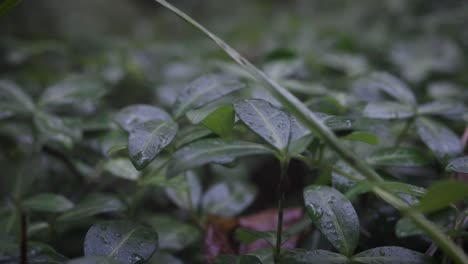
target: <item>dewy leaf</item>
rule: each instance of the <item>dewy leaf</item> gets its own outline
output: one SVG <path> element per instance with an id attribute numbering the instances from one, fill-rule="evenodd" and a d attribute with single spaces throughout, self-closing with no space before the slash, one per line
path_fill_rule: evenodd
<path id="1" fill-rule="evenodd" d="M 116 159 L 107 160 L 104 164 L 104 169 L 109 172 L 113 175 L 122 178 L 129 180 L 137 180 L 138 177 L 140 173 L 136 170 L 130 161 L 126 158 L 114 158 Z"/>
<path id="2" fill-rule="evenodd" d="M 33 211 L 44 212 L 57 213 L 64 212 L 73 208 L 74 204 L 64 196 L 50 193 L 42 193 L 31 197 L 22 202 L 21 206 L 25 209 Z"/>
<path id="3" fill-rule="evenodd" d="M 373 88 L 374 89 L 378 89 L 383 91 L 397 100 L 405 104 L 414 105 L 416 104 L 416 99 L 413 93 L 410 88 L 405 85 L 401 80 L 387 73 L 383 72 L 373 72 L 368 76 L 361 80 L 364 84 Z"/>
<path id="4" fill-rule="evenodd" d="M 203 197 L 202 204 L 204 210 L 209 213 L 226 217 L 231 217 L 236 215 L 241 212 L 251 204 L 255 198 L 256 192 L 255 187 L 246 183 L 238 182 L 232 183 L 220 183 L 216 184 L 206 191 Z"/>
<path id="5" fill-rule="evenodd" d="M 199 229 L 189 224 L 180 221 L 177 218 L 165 215 L 155 215 L 150 218 L 145 220 L 145 222 L 153 227 L 157 231 L 159 239 L 159 248 L 162 250 L 175 251 L 179 251 L 189 246 L 201 238 L 201 233 Z"/>
<path id="6" fill-rule="evenodd" d="M 446 168 L 447 171 L 451 171 L 459 173 L 467 173 L 468 175 L 468 156 L 464 156 L 464 157 L 457 158 L 450 161 Z"/>
<path id="7" fill-rule="evenodd" d="M 234 108 L 238 117 L 251 129 L 270 144 L 278 149 L 278 150 L 283 151 L 287 148 L 289 140 L 290 130 L 290 120 L 288 115 L 268 102 L 260 99 L 253 99 L 251 100 L 243 100 L 234 104 Z"/>
<path id="8" fill-rule="evenodd" d="M 168 175 L 171 176 L 177 175 L 181 172 L 209 163 L 213 163 L 224 164 L 232 162 L 238 157 L 251 155 L 266 154 L 273 154 L 272 150 L 264 146 L 259 144 L 236 140 L 212 139 L 203 139 L 185 146 L 174 153 L 168 168 Z"/>
<path id="9" fill-rule="evenodd" d="M 158 235 L 153 229 L 140 225 L 124 221 L 112 221 L 93 225 L 86 234 L 84 245 L 84 252 L 85 256 L 106 256 L 121 263 L 136 264 L 141 263 L 149 259 L 156 250 L 158 245 Z"/>
<path id="10" fill-rule="evenodd" d="M 422 166 L 428 164 L 430 161 L 416 149 L 403 147 L 391 147 L 378 150 L 370 155 L 366 160 L 370 164 L 377 166 L 390 166 L 409 167 Z"/>
<path id="11" fill-rule="evenodd" d="M 437 182 L 428 188 L 426 194 L 422 197 L 418 206 L 416 207 L 422 212 L 427 213 L 434 212 L 447 207 L 451 204 L 464 199 L 468 198 L 468 184 L 460 181 L 446 180 Z"/>
<path id="12" fill-rule="evenodd" d="M 416 123 L 417 131 L 421 139 L 434 153 L 439 159 L 443 160 L 447 158 L 456 156 L 462 153 L 462 146 L 461 141 L 453 131 L 446 127 L 429 119 L 420 117 L 421 118 L 417 118 Z"/>
<path id="13" fill-rule="evenodd" d="M 109 195 L 99 194 L 89 196 L 82 201 L 76 204 L 74 208 L 61 215 L 57 220 L 62 222 L 69 221 L 76 221 L 84 218 L 89 217 L 103 213 L 108 213 L 113 212 L 122 211 L 126 209 L 125 205 L 118 199 Z"/>
<path id="14" fill-rule="evenodd" d="M 357 254 L 351 258 L 351 263 L 368 264 L 397 264 L 401 263 L 410 264 L 426 264 L 433 263 L 430 257 L 418 252 L 404 248 L 400 247 L 388 246 L 390 247 L 381 247 L 375 248 L 361 252 Z"/>
<path id="15" fill-rule="evenodd" d="M 201 123 L 216 134 L 222 137 L 228 138 L 232 136 L 232 131 L 235 119 L 234 108 L 230 105 L 223 105 L 218 108 L 213 112 L 208 115 Z"/>
<path id="16" fill-rule="evenodd" d="M 159 108 L 147 105 L 136 104 L 138 105 L 133 105 L 125 107 L 116 114 L 115 119 L 118 124 L 125 130 L 129 133 L 135 126 L 148 121 L 155 120 L 171 120 L 170 115 L 163 110 Z"/>
<path id="17" fill-rule="evenodd" d="M 4 102 L 16 104 L 20 106 L 24 107 L 24 110 L 29 111 L 33 111 L 35 106 L 34 105 L 33 101 L 30 96 L 26 94 L 23 90 L 14 83 L 9 81 L 4 80 L 0 80 L 0 102 Z"/>
<path id="18" fill-rule="evenodd" d="M 178 124 L 170 120 L 163 121 L 159 120 L 152 120 L 140 124 L 133 128 L 129 135 L 128 145 L 129 155 L 133 164 L 138 170 L 142 170 L 144 168 L 154 159 L 159 152 L 172 142 L 178 130 Z"/>
<path id="19" fill-rule="evenodd" d="M 355 211 L 350 201 L 339 192 L 331 187 L 323 186 L 310 186 L 304 189 L 304 199 L 306 209 L 312 221 L 316 227 L 334 246 L 339 252 L 347 256 L 351 256 L 353 253 L 358 243 L 359 237 L 359 220 Z"/>
<path id="20" fill-rule="evenodd" d="M 253 256 L 245 255 L 241 256 L 233 255 L 222 255 L 215 259 L 216 260 L 212 263 L 215 264 L 262 264 L 262 263 L 257 257 Z"/>
<path id="21" fill-rule="evenodd" d="M 332 186 L 343 193 L 346 192 L 353 187 L 356 183 L 356 181 L 365 180 L 365 177 L 360 174 L 347 164 L 343 161 L 340 160 L 335 164 L 334 169 L 332 173 Z M 346 174 L 346 176 L 341 174 L 341 173 Z M 350 179 L 351 176 L 354 179 Z"/>
<path id="22" fill-rule="evenodd" d="M 291 250 L 287 250 L 284 254 L 281 259 L 281 263 L 292 264 L 308 264 L 312 263 L 323 264 L 345 264 L 349 263 L 349 259 L 345 256 L 340 254 L 324 250 L 312 250 L 296 249 Z"/>
<path id="23" fill-rule="evenodd" d="M 367 104 L 364 110 L 363 115 L 370 118 L 381 119 L 404 119 L 412 117 L 415 115 L 415 111 L 412 106 L 394 102 L 374 102 Z"/>
<path id="24" fill-rule="evenodd" d="M 228 94 L 243 88 L 246 85 L 231 77 L 223 75 L 205 75 L 193 81 L 184 88 L 177 98 L 174 107 L 174 116 L 177 120 L 187 111 L 194 108 L 197 108 L 222 97 Z"/>
<path id="25" fill-rule="evenodd" d="M 359 141 L 367 143 L 373 145 L 378 145 L 379 143 L 379 138 L 374 134 L 369 132 L 363 131 L 355 131 L 350 134 L 343 137 L 343 139 L 345 139 L 355 141 Z"/>

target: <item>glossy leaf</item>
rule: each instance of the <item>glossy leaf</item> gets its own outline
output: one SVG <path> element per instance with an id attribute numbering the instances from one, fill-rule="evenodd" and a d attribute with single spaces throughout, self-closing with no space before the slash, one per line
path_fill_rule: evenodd
<path id="1" fill-rule="evenodd" d="M 194 108 L 197 108 L 233 92 L 245 87 L 244 84 L 229 76 L 217 75 L 205 75 L 193 81 L 185 87 L 179 95 L 174 105 L 174 116 L 177 120 L 187 111 Z"/>
<path id="2" fill-rule="evenodd" d="M 243 256 L 228 255 L 224 255 L 217 258 L 216 259 L 213 264 L 262 264 L 258 258 L 254 256 L 245 255 Z"/>
<path id="3" fill-rule="evenodd" d="M 189 224 L 182 222 L 176 218 L 164 215 L 156 215 L 144 221 L 152 226 L 156 230 L 158 234 L 159 240 L 159 248 L 162 250 L 178 251 L 183 249 L 189 246 L 201 238 L 201 233 L 199 229 Z"/>
<path id="4" fill-rule="evenodd" d="M 335 165 L 332 174 L 332 186 L 343 193 L 346 192 L 353 187 L 356 183 L 356 181 L 364 180 L 366 178 L 360 174 L 349 166 L 349 165 L 342 161 L 338 161 Z M 347 175 L 343 175 L 340 173 L 343 173 Z M 352 179 L 349 178 L 352 177 Z"/>
<path id="5" fill-rule="evenodd" d="M 117 113 L 115 117 L 116 122 L 125 130 L 129 133 L 135 126 L 148 121 L 155 120 L 169 120 L 171 119 L 170 115 L 160 108 L 148 105 L 136 104 L 138 105 L 131 105 L 124 108 Z"/>
<path id="6" fill-rule="evenodd" d="M 116 212 L 125 210 L 126 208 L 124 204 L 118 199 L 108 195 L 100 194 L 91 195 L 86 198 L 82 201 L 76 204 L 74 208 L 61 215 L 57 220 L 62 222 L 67 221 L 76 221 L 88 217 L 104 213 Z"/>
<path id="7" fill-rule="evenodd" d="M 234 140 L 212 139 L 203 139 L 185 146 L 174 153 L 168 168 L 168 175 L 176 175 L 184 171 L 209 163 L 214 163 L 223 164 L 233 162 L 237 157 L 262 154 L 270 154 L 274 152 L 272 150 L 262 145 L 243 141 Z"/>
<path id="8" fill-rule="evenodd" d="M 64 212 L 73 208 L 74 204 L 64 196 L 51 193 L 42 193 L 31 197 L 22 202 L 22 207 L 28 210 L 34 211 L 43 212 L 57 213 Z"/>
<path id="9" fill-rule="evenodd" d="M 383 119 L 406 119 L 415 116 L 415 112 L 411 106 L 399 103 L 393 102 L 376 102 L 367 104 L 364 110 L 363 115 L 370 118 Z"/>
<path id="10" fill-rule="evenodd" d="M 402 263 L 415 264 L 426 264 L 433 263 L 430 258 L 423 254 L 415 251 L 400 247 L 393 247 L 381 247 L 375 248 L 361 252 L 357 254 L 351 258 L 351 263 L 368 264 L 398 264 Z"/>
<path id="11" fill-rule="evenodd" d="M 177 149 L 185 145 L 206 137 L 212 134 L 212 132 L 208 129 L 202 126 L 191 126 L 189 127 L 184 129 L 177 133 L 175 140 L 175 146 Z"/>
<path id="12" fill-rule="evenodd" d="M 341 138 L 354 141 L 358 141 L 373 145 L 378 145 L 379 143 L 379 138 L 374 134 L 369 132 L 361 131 L 355 131 L 350 134 L 343 137 Z"/>
<path id="13" fill-rule="evenodd" d="M 281 259 L 281 263 L 294 264 L 311 264 L 315 263 L 320 264 L 345 264 L 349 263 L 349 259 L 345 256 L 340 254 L 324 250 L 313 250 L 296 249 L 292 250 L 287 250 L 283 255 Z"/>
<path id="14" fill-rule="evenodd" d="M 464 157 L 457 158 L 450 161 L 446 168 L 447 171 L 453 171 L 459 173 L 468 173 L 468 156 L 464 156 Z"/>
<path id="15" fill-rule="evenodd" d="M 238 182 L 232 183 L 218 183 L 209 188 L 204 195 L 202 201 L 202 205 L 204 210 L 209 213 L 226 217 L 231 217 L 236 215 L 248 207 L 254 200 L 256 193 L 255 187 L 249 184 Z"/>
<path id="16" fill-rule="evenodd" d="M 208 115 L 201 123 L 216 134 L 222 137 L 228 138 L 232 136 L 232 131 L 235 119 L 234 109 L 229 105 L 223 105 L 218 108 L 213 112 Z"/>
<path id="17" fill-rule="evenodd" d="M 288 149 L 289 154 L 292 155 L 299 154 L 305 151 L 310 143 L 311 143 L 312 139 L 311 131 L 306 128 L 295 118 L 291 116 L 289 116 L 290 120 L 290 135 Z"/>
<path id="18" fill-rule="evenodd" d="M 129 222 L 121 221 L 113 221 L 93 225 L 87 232 L 84 243 L 84 252 L 85 256 L 106 256 L 119 262 L 122 263 L 134 264 L 141 263 L 150 258 L 157 248 L 158 244 L 158 235 L 153 229 L 140 225 Z"/>
<path id="19" fill-rule="evenodd" d="M 422 166 L 428 164 L 430 160 L 424 156 L 418 151 L 412 148 L 398 147 L 387 148 L 381 149 L 371 154 L 366 160 L 370 164 L 377 166 L 390 166 L 409 167 Z"/>
<path id="20" fill-rule="evenodd" d="M 129 135 L 128 144 L 129 155 L 132 162 L 136 169 L 141 170 L 147 166 L 166 146 L 172 142 L 178 130 L 178 124 L 169 120 L 163 121 L 151 120 L 135 126 Z"/>
<path id="21" fill-rule="evenodd" d="M 468 198 L 468 184 L 460 181 L 446 180 L 444 181 L 440 181 L 433 184 L 428 188 L 426 193 L 421 199 L 419 204 L 417 208 L 424 213 L 428 213 L 440 210 L 447 207 L 451 204 L 464 199 Z"/>
<path id="22" fill-rule="evenodd" d="M 268 102 L 260 99 L 254 99 L 250 100 L 243 100 L 234 104 L 234 108 L 238 117 L 251 129 L 270 144 L 278 149 L 278 150 L 283 151 L 287 148 L 290 134 L 290 120 L 288 115 Z"/>
<path id="23" fill-rule="evenodd" d="M 359 238 L 359 220 L 351 202 L 339 192 L 332 188 L 325 186 L 309 186 L 304 191 L 304 199 L 306 209 L 312 221 L 316 227 L 334 246 L 339 252 L 347 256 L 351 256 L 357 246 Z"/>
<path id="24" fill-rule="evenodd" d="M 140 174 L 134 167 L 130 161 L 126 158 L 115 158 L 117 159 L 112 159 L 105 162 L 103 167 L 106 171 L 110 172 L 114 176 L 129 180 L 137 180 Z"/>
<path id="25" fill-rule="evenodd" d="M 458 137 L 453 131 L 446 127 L 440 124 L 426 118 L 417 118 L 416 123 L 417 131 L 421 139 L 432 151 L 438 158 L 443 160 L 448 157 L 453 157 L 461 154 L 462 150 L 462 146 L 461 141 Z"/>

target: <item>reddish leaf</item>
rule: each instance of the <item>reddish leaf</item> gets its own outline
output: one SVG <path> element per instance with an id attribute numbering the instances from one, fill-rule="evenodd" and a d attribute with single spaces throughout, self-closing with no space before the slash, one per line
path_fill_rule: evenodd
<path id="1" fill-rule="evenodd" d="M 205 238 L 205 255 L 206 263 L 212 263 L 217 256 L 227 254 L 235 254 L 234 244 L 232 240 L 232 233 L 238 224 L 237 219 L 230 219 L 222 218 L 217 216 L 209 215 L 207 219 L 207 232 Z"/>
<path id="2" fill-rule="evenodd" d="M 277 218 L 278 210 L 276 209 L 270 209 L 258 213 L 243 217 L 239 218 L 239 227 L 260 231 L 275 231 L 277 227 L 278 217 Z M 302 220 L 304 212 L 303 212 L 302 208 L 290 208 L 284 210 L 283 223 L 283 230 L 287 230 L 291 226 L 297 223 Z M 239 250 L 241 254 L 245 254 L 251 252 L 255 250 L 269 247 L 268 242 L 261 240 L 255 242 L 247 245 L 241 244 Z M 294 236 L 284 243 L 282 247 L 289 248 L 295 248 L 299 240 L 299 236 Z"/>

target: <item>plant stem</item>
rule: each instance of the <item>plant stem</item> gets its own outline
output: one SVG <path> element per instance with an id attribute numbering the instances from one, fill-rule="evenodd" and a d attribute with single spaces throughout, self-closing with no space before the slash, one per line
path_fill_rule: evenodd
<path id="1" fill-rule="evenodd" d="M 20 254 L 21 264 L 27 264 L 28 262 L 28 257 L 27 253 L 28 251 L 28 247 L 27 222 L 27 216 L 21 209 L 20 214 L 21 228 L 20 233 L 21 231 L 20 244 Z"/>
<path id="2" fill-rule="evenodd" d="M 273 95 L 283 106 L 287 110 L 301 122 L 304 126 L 312 131 L 318 136 L 344 161 L 368 180 L 373 181 L 382 182 L 383 180 L 371 167 L 344 146 L 329 128 L 304 105 L 300 100 L 279 84 L 270 78 L 221 39 L 208 30 L 189 16 L 171 4 L 164 0 L 154 0 L 173 12 L 177 15 L 202 32 L 216 43 L 221 48 L 237 63 Z M 404 211 L 415 223 L 418 226 L 425 231 L 427 235 L 437 242 L 441 249 L 454 260 L 457 264 L 468 264 L 468 258 L 463 252 L 460 247 L 456 246 L 439 228 L 428 220 L 423 215 L 412 208 L 405 207 Z M 383 193 L 377 190 L 385 191 L 375 186 L 373 192 L 383 199 L 388 198 L 395 199 L 404 203 L 399 197 L 387 192 Z M 394 205 L 398 209 L 404 209 Z"/>
<path id="3" fill-rule="evenodd" d="M 275 253 L 274 256 L 275 264 L 279 264 L 280 255 L 281 251 L 282 240 L 283 218 L 283 213 L 285 198 L 285 192 L 287 180 L 287 172 L 289 164 L 289 158 L 282 158 L 280 161 L 280 171 L 281 169 L 280 176 L 279 188 L 278 211 L 277 234 Z"/>

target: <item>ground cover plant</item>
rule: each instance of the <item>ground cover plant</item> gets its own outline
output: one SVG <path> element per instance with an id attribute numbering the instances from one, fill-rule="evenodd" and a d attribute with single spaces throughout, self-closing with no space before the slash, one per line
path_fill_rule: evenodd
<path id="1" fill-rule="evenodd" d="M 84 41 L 35 38 L 31 41 L 10 32 L 0 37 L 0 158 L 2 203 L 0 209 L 0 263 L 264 263 L 335 263 L 391 264 L 396 263 L 467 263 L 468 191 L 467 121 L 468 79 L 468 36 L 463 30 L 468 20 L 468 4 L 456 1 L 446 3 L 414 1 L 389 3 L 331 1 L 326 5 L 312 1 L 300 1 L 290 5 L 268 1 L 229 3 L 234 13 L 212 19 L 238 45 L 241 52 L 169 2 L 157 0 L 144 8 L 159 8 L 158 15 L 171 17 L 158 28 L 172 33 L 175 24 L 185 27 L 182 35 L 137 40 L 114 38 Z M 5 22 L 28 3 L 7 0 L 0 3 L 0 13 Z M 216 13 L 225 3 L 207 1 L 204 11 Z M 243 20 L 240 15 L 253 14 L 258 24 Z M 264 14 L 279 11 L 274 20 Z M 174 1 L 184 7 L 191 7 L 190 3 Z"/>

